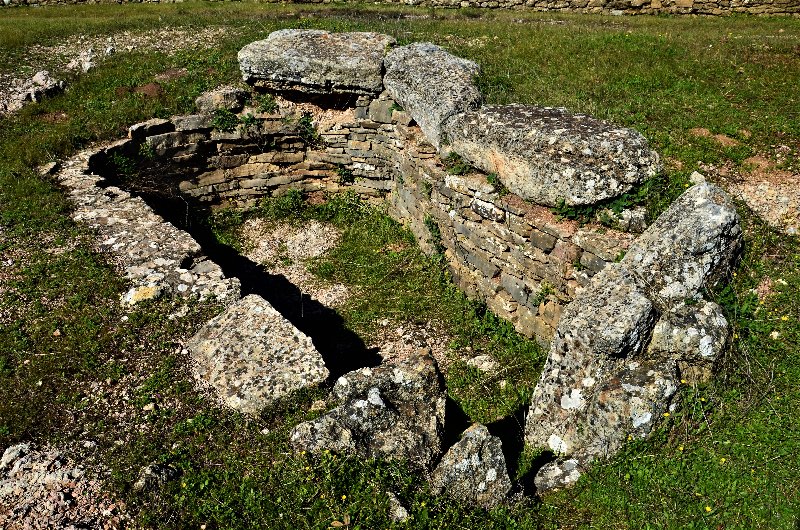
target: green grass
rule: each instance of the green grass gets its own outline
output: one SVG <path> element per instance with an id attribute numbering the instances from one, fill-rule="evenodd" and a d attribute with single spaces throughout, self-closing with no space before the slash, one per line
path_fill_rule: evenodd
<path id="1" fill-rule="evenodd" d="M 25 439 L 78 446 L 76 440 L 95 439 L 98 451 L 83 458 L 111 468 L 110 488 L 127 501 L 142 523 L 161 528 L 253 528 L 325 528 L 349 515 L 352 528 L 388 528 L 386 490 L 395 491 L 410 509 L 413 528 L 795 528 L 800 514 L 800 393 L 796 387 L 800 376 L 800 250 L 797 239 L 777 234 L 740 207 L 748 246 L 730 288 L 710 292 L 725 309 L 737 335 L 713 384 L 680 390 L 683 406 L 650 441 L 633 444 L 611 461 L 598 465 L 572 489 L 487 513 L 431 496 L 418 476 L 403 464 L 291 454 L 285 440 L 292 425 L 313 416 L 308 407 L 324 393 L 317 389 L 284 401 L 255 421 L 218 408 L 208 396 L 195 389 L 179 347 L 219 307 L 194 303 L 183 317 L 168 300 L 124 312 L 117 303 L 126 286 L 103 256 L 92 251 L 91 235 L 68 219 L 69 205 L 59 188 L 34 173 L 37 165 L 66 156 L 96 141 L 117 138 L 135 121 L 190 111 L 195 97 L 208 87 L 239 80 L 235 54 L 241 46 L 283 26 L 383 31 L 405 42 L 430 40 L 483 65 L 480 81 L 489 101 L 563 106 L 639 129 L 668 162 L 652 206 L 656 212 L 685 187 L 688 175 L 703 163 L 739 167 L 750 154 L 773 156 L 773 145 L 799 146 L 800 20 L 734 17 L 718 19 L 574 16 L 512 12 L 422 10 L 403 7 L 189 3 L 169 5 L 79 6 L 2 10 L 0 72 L 15 70 L 29 44 L 53 44 L 65 36 L 178 26 L 196 28 L 215 24 L 237 29 L 207 53 L 182 52 L 171 58 L 157 53 L 120 53 L 85 76 L 69 78 L 71 90 L 0 121 L 0 428 L 0 447 Z M 312 216 L 332 222 L 343 230 L 342 244 L 312 267 L 324 279 L 349 283 L 358 294 L 341 312 L 348 327 L 367 337 L 378 319 L 438 319 L 453 338 L 452 348 L 493 353 L 507 372 L 494 378 L 455 362 L 446 375 L 450 394 L 473 419 L 488 422 L 515 412 L 527 401 L 541 361 L 541 353 L 481 307 L 466 300 L 442 279 L 441 262 L 421 255 L 408 232 L 379 213 L 344 198 L 311 212 L 292 196 L 283 201 L 265 204 L 260 215 L 273 218 Z M 155 493 L 134 494 L 130 489 L 143 465 L 165 462 L 181 470 L 181 478 Z M 184 67 L 189 75 L 166 83 L 156 99 L 122 90 L 150 83 L 159 71 Z M 235 244 L 239 216 L 221 213 L 211 227 L 227 244 Z M 698 126 L 739 139 L 741 146 L 729 148 L 687 132 Z M 771 277 L 774 293 L 759 304 L 749 290 Z M 62 122 L 47 118 L 58 111 L 67 114 Z M 524 454 L 520 468 L 524 470 L 533 456 Z"/>

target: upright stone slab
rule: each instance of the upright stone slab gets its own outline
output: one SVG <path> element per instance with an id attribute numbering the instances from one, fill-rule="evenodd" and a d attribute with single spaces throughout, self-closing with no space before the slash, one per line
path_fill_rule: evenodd
<path id="1" fill-rule="evenodd" d="M 729 271 L 741 250 L 742 234 L 738 215 L 728 195 L 719 187 L 704 182 L 688 189 L 631 245 L 621 263 L 635 270 L 664 307 L 674 307 L 687 299 L 696 298 L 699 291 L 705 286 L 713 283 Z"/>
<path id="2" fill-rule="evenodd" d="M 436 494 L 444 493 L 462 502 L 469 502 L 488 509 L 496 508 L 506 498 L 512 486 L 507 470 L 500 439 L 491 435 L 484 425 L 474 424 L 463 433 L 461 440 L 448 450 L 431 475 L 431 487 Z"/>
<path id="3" fill-rule="evenodd" d="M 428 140 L 437 147 L 448 142 L 442 138 L 443 126 L 447 120 L 461 113 L 479 107 L 482 101 L 482 96 L 474 81 L 481 68 L 475 63 L 452 55 L 440 47 L 430 43 L 416 43 L 393 49 L 385 59 L 386 71 L 384 83 L 391 97 L 409 113 L 420 127 Z"/>
<path id="4" fill-rule="evenodd" d="M 238 411 L 254 415 L 259 413 L 264 407 L 296 390 L 323 382 L 329 374 L 320 355 L 313 345 L 311 339 L 301 332 L 272 307 L 266 300 L 257 295 L 248 295 L 208 322 L 186 345 L 194 364 L 194 374 L 197 379 L 213 388 L 225 404 Z"/>
<path id="5" fill-rule="evenodd" d="M 273 32 L 266 39 L 246 45 L 237 55 L 244 81 L 275 91 L 295 91 L 313 94 L 343 94 L 376 95 L 383 90 L 382 70 L 384 54 L 395 42 L 394 38 L 382 34 L 365 32 L 335 33 L 319 30 L 287 29 Z"/>
<path id="6" fill-rule="evenodd" d="M 549 206 L 556 206 L 562 201 L 568 205 L 587 205 L 621 195 L 646 178 L 655 175 L 660 168 L 658 155 L 648 147 L 647 140 L 639 133 L 583 114 L 572 114 L 562 108 L 543 108 L 517 104 L 503 106 L 491 105 L 456 116 L 445 128 L 451 149 L 478 168 L 488 173 L 495 173 L 509 190 L 534 203 Z"/>
<path id="7" fill-rule="evenodd" d="M 370 457 L 406 459 L 424 469 L 429 469 L 441 453 L 441 438 L 444 428 L 445 394 L 440 381 L 440 375 L 434 359 L 426 352 L 388 364 L 383 364 L 374 368 L 363 368 L 346 374 L 338 379 L 331 395 L 340 405 L 317 419 L 299 424 L 290 435 L 290 443 L 297 450 L 316 452 L 327 450 Z"/>

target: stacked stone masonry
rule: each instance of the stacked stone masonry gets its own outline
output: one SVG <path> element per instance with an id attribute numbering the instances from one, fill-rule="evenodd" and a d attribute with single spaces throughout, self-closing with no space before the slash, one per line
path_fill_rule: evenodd
<path id="1" fill-rule="evenodd" d="M 238 115 L 254 117 L 253 125 L 226 132 L 212 129 L 212 114 L 180 116 L 167 120 L 155 120 L 131 127 L 130 139 L 106 150 L 104 157 L 134 156 L 145 148 L 167 165 L 159 168 L 165 178 L 179 182 L 179 190 L 188 199 L 207 205 L 255 206 L 261 198 L 280 195 L 293 188 L 309 193 L 352 191 L 364 197 L 389 199 L 389 214 L 407 224 L 427 252 L 442 249 L 457 285 L 469 295 L 484 300 L 492 311 L 513 323 L 519 332 L 548 345 L 564 306 L 592 276 L 622 256 L 636 235 L 593 225 L 580 226 L 574 221 L 560 220 L 546 207 L 533 205 L 512 194 L 500 195 L 482 173 L 451 175 L 422 133 L 385 93 L 375 98 L 360 96 L 352 109 L 327 113 L 318 125 L 318 140 L 310 145 L 303 129 L 309 118 L 279 110 L 271 115 L 246 106 Z"/>
<path id="2" fill-rule="evenodd" d="M 550 11 L 607 14 L 616 15 L 653 15 L 664 14 L 721 16 L 739 13 L 755 15 L 787 15 L 800 16 L 800 5 L 794 0 L 491 0 L 487 1 L 477 0 L 383 0 L 379 3 L 410 5 L 425 7 L 456 8 L 517 9 L 526 9 L 536 11 Z M 174 3 L 182 0 L 2 0 L 0 6 L 34 6 L 63 5 L 89 3 L 139 3 L 143 1 L 151 3 Z M 307 0 L 303 3 L 331 3 L 331 0 Z M 277 3 L 280 0 L 265 0 Z"/>

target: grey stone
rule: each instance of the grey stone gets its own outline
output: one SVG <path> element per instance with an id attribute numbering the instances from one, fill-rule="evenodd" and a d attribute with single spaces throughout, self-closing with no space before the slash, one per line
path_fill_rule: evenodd
<path id="1" fill-rule="evenodd" d="M 289 395 L 294 391 L 320 383 L 327 378 L 328 373 L 321 355 L 314 347 L 310 338 L 297 329 L 259 295 L 248 295 L 205 324 L 186 345 L 193 361 L 193 371 L 196 379 L 214 389 L 226 405 L 241 412 L 254 415 L 276 400 Z"/>
<path id="2" fill-rule="evenodd" d="M 500 439 L 490 435 L 488 430 L 484 425 L 474 424 L 463 433 L 461 440 L 448 450 L 432 473 L 430 483 L 435 494 L 444 493 L 457 500 L 478 505 L 487 509 L 495 508 L 506 498 L 512 486 L 507 470 Z"/>
<path id="3" fill-rule="evenodd" d="M 14 445 L 7 448 L 0 459 L 0 471 L 3 471 L 11 467 L 18 460 L 23 457 L 31 451 L 31 445 L 28 443 L 19 443 L 21 444 Z"/>
<path id="4" fill-rule="evenodd" d="M 648 287 L 649 295 L 662 306 L 662 310 L 675 306 L 690 298 L 696 298 L 702 288 L 711 285 L 726 274 L 734 264 L 742 246 L 742 233 L 738 215 L 727 194 L 712 184 L 702 183 L 688 189 L 631 245 L 622 261 L 628 268 L 636 270 L 637 274 Z"/>
<path id="5" fill-rule="evenodd" d="M 387 495 L 389 502 L 389 517 L 391 521 L 401 523 L 407 521 L 410 516 L 407 509 L 403 505 L 397 495 L 392 492 L 388 492 Z"/>
<path id="6" fill-rule="evenodd" d="M 548 448 L 558 454 L 569 455 L 581 450 L 586 446 L 587 414 L 598 389 L 625 358 L 640 353 L 644 347 L 657 316 L 655 309 L 629 270 L 617 264 L 610 264 L 592 278 L 589 287 L 579 292 L 574 301 L 565 308 L 560 319 L 544 369 L 533 395 L 531 408 L 526 425 L 526 442 L 536 447 Z"/>
<path id="7" fill-rule="evenodd" d="M 277 91 L 296 91 L 318 94 L 342 93 L 347 94 L 378 94 L 383 90 L 382 67 L 385 52 L 396 42 L 393 38 L 383 34 L 363 32 L 335 33 L 319 30 L 287 29 L 273 32 L 266 39 L 249 44 L 239 51 L 238 58 L 243 78 L 246 82 Z"/>
<path id="8" fill-rule="evenodd" d="M 655 175 L 660 168 L 658 155 L 648 147 L 646 139 L 634 130 L 616 127 L 607 122 L 583 114 L 572 114 L 562 108 L 543 108 L 517 104 L 503 106 L 493 105 L 460 114 L 447 123 L 445 131 L 450 142 L 450 148 L 476 167 L 488 173 L 495 173 L 509 190 L 525 199 L 541 205 L 556 206 L 562 201 L 569 206 L 591 204 L 621 195 L 646 178 Z"/>
<path id="9" fill-rule="evenodd" d="M 410 45 L 393 49 L 385 58 L 386 71 L 384 82 L 387 90 L 392 97 L 418 124 L 429 141 L 436 147 L 448 143 L 442 139 L 443 126 L 449 119 L 463 112 L 479 107 L 483 99 L 474 81 L 481 70 L 476 63 L 452 55 L 440 47 L 430 43 L 415 43 Z"/>
<path id="10" fill-rule="evenodd" d="M 373 368 L 363 368 L 340 377 L 334 386 L 332 396 L 340 405 L 321 417 L 298 425 L 291 431 L 290 444 L 297 450 L 319 452 L 325 449 L 342 453 L 393 459 L 405 459 L 422 468 L 429 469 L 441 453 L 441 439 L 444 423 L 445 396 L 436 362 L 428 353 L 419 353 L 389 364 L 383 364 Z"/>
<path id="11" fill-rule="evenodd" d="M 157 118 L 154 118 L 149 120 L 132 125 L 128 131 L 129 138 L 136 140 L 142 140 L 148 136 L 159 135 L 171 132 L 175 130 L 174 124 L 169 120 Z"/>
<path id="12" fill-rule="evenodd" d="M 663 314 L 654 327 L 647 353 L 649 358 L 671 358 L 710 368 L 712 367 L 724 349 L 729 336 L 729 326 L 720 306 L 711 301 L 702 301 L 698 303 L 682 304 Z"/>
<path id="13" fill-rule="evenodd" d="M 239 88 L 227 86 L 229 87 L 221 87 L 204 93 L 196 98 L 195 103 L 198 112 L 209 114 L 219 110 L 227 110 L 233 112 L 241 111 L 248 96 L 246 91 Z"/>
<path id="14" fill-rule="evenodd" d="M 134 492 L 152 491 L 156 490 L 167 483 L 177 478 L 180 474 L 178 470 L 171 466 L 163 464 L 151 464 L 142 469 L 138 478 L 132 488 Z"/>
<path id="15" fill-rule="evenodd" d="M 188 115 L 176 116 L 172 118 L 172 122 L 176 131 L 191 131 L 201 129 L 208 129 L 212 128 L 213 118 L 208 114 L 196 114 L 192 115 Z"/>
<path id="16" fill-rule="evenodd" d="M 575 483 L 582 476 L 578 460 L 574 459 L 568 459 L 564 460 L 558 460 L 545 464 L 537 473 L 534 479 L 534 483 L 539 494 L 547 491 L 566 487 Z"/>

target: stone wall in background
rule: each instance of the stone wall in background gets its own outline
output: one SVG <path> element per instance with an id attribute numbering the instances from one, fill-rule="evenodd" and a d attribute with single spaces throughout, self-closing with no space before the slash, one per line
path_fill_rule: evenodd
<path id="1" fill-rule="evenodd" d="M 549 11 L 591 13 L 618 15 L 653 15 L 662 14 L 719 16 L 739 13 L 755 15 L 789 15 L 800 16 L 800 5 L 794 0 L 411 0 L 399 1 L 383 0 L 379 3 L 449 8 L 526 9 L 536 11 Z M 0 0 L 0 6 L 19 6 L 62 5 L 86 3 L 141 3 L 142 0 Z M 143 0 L 149 3 L 176 3 L 182 0 Z M 301 3 L 331 3 L 330 0 L 306 0 Z"/>

